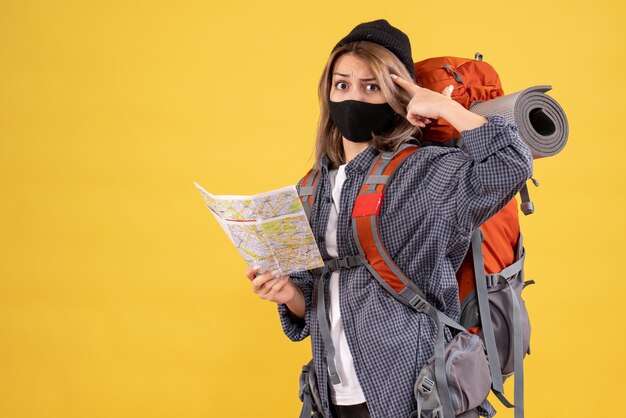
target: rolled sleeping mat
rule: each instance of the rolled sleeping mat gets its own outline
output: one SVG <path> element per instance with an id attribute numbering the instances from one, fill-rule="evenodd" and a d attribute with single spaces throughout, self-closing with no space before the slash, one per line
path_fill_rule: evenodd
<path id="1" fill-rule="evenodd" d="M 517 126 L 520 136 L 528 145 L 535 159 L 552 156 L 561 151 L 566 144 L 569 132 L 567 118 L 561 106 L 551 97 L 545 94 L 553 86 L 534 86 L 518 92 L 482 102 L 473 102 L 469 110 L 484 117 L 498 115 L 512 122 Z"/>

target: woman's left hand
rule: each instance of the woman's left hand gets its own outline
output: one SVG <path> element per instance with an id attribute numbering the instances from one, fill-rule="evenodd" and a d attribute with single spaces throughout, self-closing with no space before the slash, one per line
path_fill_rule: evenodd
<path id="1" fill-rule="evenodd" d="M 412 124 L 416 126 L 423 127 L 430 123 L 430 119 L 439 119 L 446 109 L 457 104 L 450 98 L 453 90 L 453 85 L 448 86 L 440 93 L 424 88 L 401 78 L 395 74 L 391 74 L 392 79 L 402 88 L 411 94 L 412 98 L 407 107 L 407 114 L 406 119 Z"/>

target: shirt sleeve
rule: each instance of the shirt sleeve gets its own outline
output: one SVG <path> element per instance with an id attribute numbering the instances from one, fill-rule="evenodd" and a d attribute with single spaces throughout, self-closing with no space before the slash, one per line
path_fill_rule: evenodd
<path id="1" fill-rule="evenodd" d="M 303 293 L 305 301 L 305 312 L 304 319 L 299 319 L 291 313 L 286 304 L 278 304 L 278 310 L 281 323 L 283 330 L 287 337 L 293 341 L 300 341 L 306 338 L 310 334 L 311 310 L 313 286 L 314 282 L 314 277 L 311 271 L 303 271 L 290 274 L 290 277 Z"/>
<path id="2" fill-rule="evenodd" d="M 488 122 L 481 126 L 461 133 L 464 144 L 464 150 L 442 150 L 437 154 L 435 167 L 430 174 L 431 178 L 429 190 L 433 199 L 437 201 L 444 216 L 452 222 L 460 233 L 466 236 L 505 206 L 522 187 L 532 174 L 533 162 L 531 153 L 528 147 L 519 136 L 517 127 L 500 116 L 488 117 Z"/>

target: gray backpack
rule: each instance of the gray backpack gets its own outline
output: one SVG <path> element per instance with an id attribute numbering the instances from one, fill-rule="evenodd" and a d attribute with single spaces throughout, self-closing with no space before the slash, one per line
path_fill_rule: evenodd
<path id="1" fill-rule="evenodd" d="M 522 418 L 524 414 L 524 378 L 522 361 L 525 355 L 530 353 L 530 325 L 528 313 L 521 295 L 523 289 L 534 281 L 524 281 L 523 265 L 525 256 L 521 232 L 516 247 L 516 261 L 500 272 L 493 274 L 485 274 L 482 249 L 483 235 L 481 229 L 473 231 L 471 248 L 476 288 L 462 301 L 460 323 L 467 329 L 479 329 L 478 334 L 485 344 L 490 367 L 493 392 L 504 405 L 510 408 L 515 408 L 515 418 Z M 514 374 L 514 405 L 504 397 L 503 381 Z"/>

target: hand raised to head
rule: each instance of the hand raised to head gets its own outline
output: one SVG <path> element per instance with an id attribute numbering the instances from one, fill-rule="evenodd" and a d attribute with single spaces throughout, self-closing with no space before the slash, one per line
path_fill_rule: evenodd
<path id="1" fill-rule="evenodd" d="M 390 74 L 395 83 L 410 94 L 413 97 L 407 106 L 407 114 L 406 119 L 415 126 L 424 127 L 434 119 L 439 119 L 444 108 L 452 103 L 451 96 L 453 89 L 453 85 L 448 86 L 440 93 L 421 87 L 414 83 L 403 79 L 395 74 Z"/>

